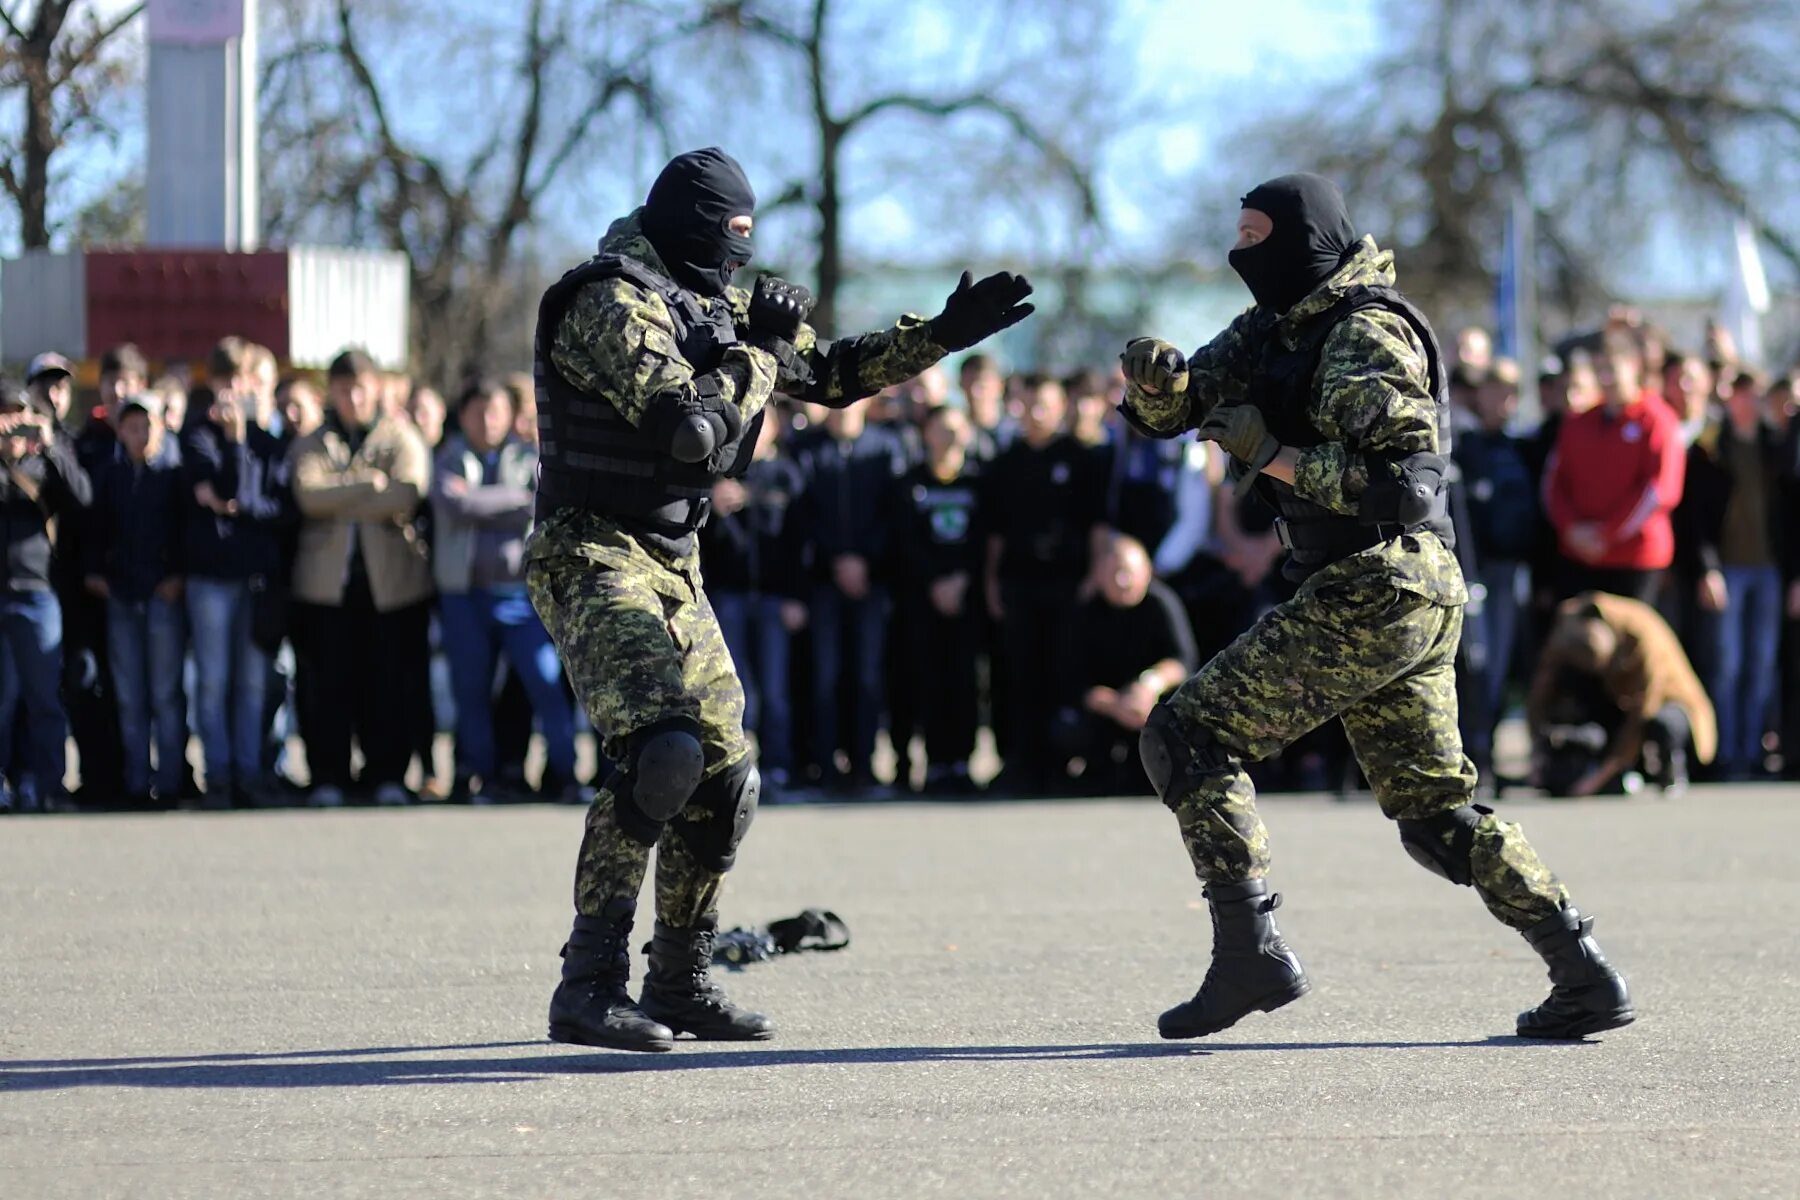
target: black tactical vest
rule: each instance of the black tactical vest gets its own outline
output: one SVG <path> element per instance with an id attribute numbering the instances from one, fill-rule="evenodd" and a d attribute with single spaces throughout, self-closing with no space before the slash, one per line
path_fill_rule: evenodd
<path id="1" fill-rule="evenodd" d="M 540 438 L 540 472 L 535 503 L 539 521 L 560 508 L 571 507 L 615 517 L 628 526 L 679 548 L 708 519 L 712 486 L 720 477 L 741 477 L 752 459 L 761 416 L 748 423 L 738 442 L 700 463 L 681 463 L 643 434 L 617 411 L 607 395 L 582 391 L 563 378 L 553 365 L 551 351 L 558 327 L 582 286 L 616 276 L 663 298 L 672 320 L 678 350 L 697 376 L 716 370 L 727 347 L 739 341 L 728 312 L 709 313 L 694 295 L 633 258 L 603 254 L 573 269 L 547 291 L 541 302 L 535 337 L 534 375 Z"/>
<path id="2" fill-rule="evenodd" d="M 1305 449 L 1325 440 L 1309 416 L 1325 343 L 1337 325 L 1359 311 L 1376 307 L 1400 314 L 1412 327 L 1427 351 L 1430 387 L 1436 403 L 1439 431 L 1438 453 L 1447 460 L 1451 451 L 1447 378 L 1437 340 L 1425 316 L 1397 290 L 1380 286 L 1357 286 L 1329 308 L 1302 324 L 1291 350 L 1272 323 L 1266 327 L 1250 381 L 1250 399 L 1263 414 L 1269 432 L 1283 445 Z M 1263 473 L 1256 484 L 1259 495 L 1282 518 L 1278 529 L 1292 560 L 1284 572 L 1291 579 L 1303 578 L 1326 564 L 1408 532 L 1431 530 L 1453 549 L 1455 538 L 1444 490 L 1439 491 L 1430 516 L 1413 526 L 1364 523 L 1354 516 L 1337 513 L 1298 495 L 1292 486 Z"/>

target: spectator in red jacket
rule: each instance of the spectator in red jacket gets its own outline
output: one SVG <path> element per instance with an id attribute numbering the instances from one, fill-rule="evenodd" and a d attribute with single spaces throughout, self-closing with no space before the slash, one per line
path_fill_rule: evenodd
<path id="1" fill-rule="evenodd" d="M 1678 418 L 1644 382 L 1640 347 L 1628 330 L 1609 328 L 1594 364 L 1603 399 L 1597 408 L 1564 419 L 1545 478 L 1546 510 L 1568 568 L 1559 591 L 1565 597 L 1589 590 L 1628 596 L 1654 605 L 1675 549 L 1670 515 L 1680 500 L 1685 474 L 1685 447 Z"/>

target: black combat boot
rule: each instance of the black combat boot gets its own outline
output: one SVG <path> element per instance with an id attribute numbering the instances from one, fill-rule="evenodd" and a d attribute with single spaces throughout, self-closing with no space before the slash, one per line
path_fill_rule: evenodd
<path id="1" fill-rule="evenodd" d="M 668 1027 L 646 1016 L 632 1000 L 627 989 L 630 969 L 629 940 L 636 905 L 632 900 L 616 899 L 609 901 L 600 917 L 576 916 L 569 940 L 561 952 L 564 961 L 562 981 L 553 995 L 549 1012 L 549 1036 L 552 1041 L 638 1051 L 667 1051 L 673 1048 L 674 1034 Z"/>
<path id="2" fill-rule="evenodd" d="M 1196 997 L 1162 1014 L 1157 1025 L 1162 1038 L 1198 1038 L 1227 1028 L 1252 1011 L 1272 1011 L 1306 994 L 1311 987 L 1297 958 L 1284 942 L 1271 915 L 1280 902 L 1279 894 L 1269 896 L 1264 880 L 1249 880 L 1237 884 L 1213 884 L 1206 888 L 1213 924 L 1212 962 Z"/>
<path id="3" fill-rule="evenodd" d="M 690 928 L 671 927 L 657 920 L 649 958 L 649 968 L 641 997 L 641 1011 L 678 1033 L 692 1033 L 698 1040 L 767 1040 L 775 1034 L 769 1018 L 733 1005 L 709 975 L 716 931 L 716 917 L 703 917 Z"/>
<path id="4" fill-rule="evenodd" d="M 1592 936 L 1593 918 L 1583 918 L 1573 906 L 1569 906 L 1522 933 L 1547 964 L 1553 988 L 1545 1003 L 1518 1016 L 1517 1033 L 1522 1037 L 1574 1039 L 1628 1025 L 1636 1018 L 1623 978 L 1611 967 Z"/>

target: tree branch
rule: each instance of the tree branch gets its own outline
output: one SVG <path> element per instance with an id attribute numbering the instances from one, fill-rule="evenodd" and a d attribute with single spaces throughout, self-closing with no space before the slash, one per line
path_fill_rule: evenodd
<path id="1" fill-rule="evenodd" d="M 1099 217 L 1099 202 L 1091 179 L 1066 150 L 1037 128 L 1024 111 L 989 94 L 972 93 L 958 97 L 940 98 L 908 94 L 892 94 L 870 100 L 841 119 L 840 126 L 846 133 L 873 117 L 887 111 L 902 110 L 940 118 L 966 112 L 979 112 L 999 118 L 1019 137 L 1034 147 L 1056 171 L 1066 176 L 1079 195 L 1084 217 L 1092 221 Z"/>

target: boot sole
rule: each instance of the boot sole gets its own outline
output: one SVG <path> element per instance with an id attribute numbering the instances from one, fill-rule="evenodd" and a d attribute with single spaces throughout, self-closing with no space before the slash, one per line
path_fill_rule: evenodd
<path id="1" fill-rule="evenodd" d="M 1585 1020 L 1553 1030 L 1533 1030 L 1520 1025 L 1517 1029 L 1517 1036 L 1545 1040 L 1576 1040 L 1596 1034 L 1628 1026 L 1635 1021 L 1635 1010 L 1625 1009 L 1603 1014 L 1596 1014 Z"/>
<path id="2" fill-rule="evenodd" d="M 1159 1035 L 1166 1040 L 1183 1040 L 1206 1036 L 1230 1028 L 1251 1012 L 1260 1011 L 1266 1013 L 1274 1011 L 1310 993 L 1310 982 L 1303 977 L 1296 984 L 1253 1003 L 1235 1018 L 1221 1024 L 1206 1026 L 1166 1026 L 1159 1021 Z"/>
<path id="3" fill-rule="evenodd" d="M 677 1036 L 688 1034 L 698 1041 L 730 1042 L 745 1041 L 765 1041 L 774 1039 L 775 1033 L 774 1029 L 752 1032 L 715 1031 L 694 1029 L 678 1024 L 672 1024 L 668 1020 L 658 1017 L 652 1017 L 672 1030 Z"/>
<path id="4" fill-rule="evenodd" d="M 629 1040 L 593 1034 L 581 1028 L 563 1023 L 551 1023 L 548 1032 L 549 1040 L 560 1043 L 629 1051 L 656 1053 L 671 1051 L 674 1047 L 673 1040 Z"/>

